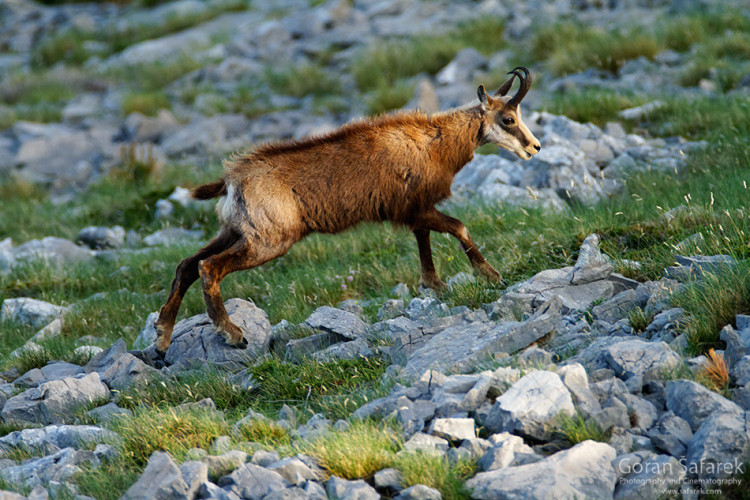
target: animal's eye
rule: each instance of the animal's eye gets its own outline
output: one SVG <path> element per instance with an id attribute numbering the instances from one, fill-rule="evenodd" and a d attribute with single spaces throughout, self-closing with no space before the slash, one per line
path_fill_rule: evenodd
<path id="1" fill-rule="evenodd" d="M 514 119 L 511 117 L 504 117 L 502 120 L 503 124 L 508 125 L 513 125 L 514 123 Z"/>

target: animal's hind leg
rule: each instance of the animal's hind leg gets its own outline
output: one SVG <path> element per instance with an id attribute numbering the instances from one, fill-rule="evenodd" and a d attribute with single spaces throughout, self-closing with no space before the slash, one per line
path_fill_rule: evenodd
<path id="1" fill-rule="evenodd" d="M 219 234 L 204 247 L 199 250 L 196 254 L 181 261 L 176 270 L 176 274 L 171 286 L 171 290 L 166 302 L 159 312 L 159 316 L 154 325 L 158 334 L 155 344 L 158 351 L 165 353 L 171 342 L 171 337 L 177 314 L 183 298 L 189 287 L 199 278 L 198 265 L 201 260 L 225 250 L 238 241 L 239 237 L 236 232 L 225 228 Z"/>
<path id="2" fill-rule="evenodd" d="M 438 291 L 447 288 L 446 284 L 437 276 L 432 256 L 430 240 L 430 231 L 427 229 L 414 229 L 413 231 L 417 241 L 421 266 L 422 276 L 421 281 L 423 285 Z"/>
<path id="3" fill-rule="evenodd" d="M 198 265 L 199 271 L 202 281 L 204 297 L 208 314 L 214 325 L 224 336 L 229 344 L 242 348 L 248 343 L 244 340 L 242 330 L 230 321 L 223 303 L 220 292 L 220 282 L 230 273 L 255 267 L 284 254 L 295 241 L 290 241 L 274 246 L 265 246 L 261 243 L 254 241 L 252 245 L 249 241 L 242 239 L 223 252 L 203 260 Z"/>

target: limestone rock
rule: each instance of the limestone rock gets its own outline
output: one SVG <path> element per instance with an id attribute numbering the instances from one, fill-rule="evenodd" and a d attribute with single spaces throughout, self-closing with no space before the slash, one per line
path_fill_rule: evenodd
<path id="1" fill-rule="evenodd" d="M 230 320 L 242 329 L 244 338 L 248 341 L 247 349 L 240 349 L 228 345 L 222 336 L 217 333 L 206 313 L 180 321 L 175 325 L 171 344 L 165 356 L 166 364 L 172 364 L 194 360 L 210 363 L 214 365 L 231 367 L 240 366 L 248 360 L 267 353 L 269 349 L 272 332 L 270 323 L 264 311 L 249 302 L 239 299 L 230 299 L 225 304 Z"/>
<path id="2" fill-rule="evenodd" d="M 634 339 L 608 346 L 604 350 L 605 356 L 610 366 L 619 377 L 626 379 L 636 375 L 647 377 L 656 378 L 662 371 L 672 369 L 678 366 L 681 360 L 678 354 L 671 350 L 665 342 L 648 342 L 638 339 Z"/>
<path id="3" fill-rule="evenodd" d="M 748 412 L 724 411 L 718 409 L 709 415 L 701 424 L 689 442 L 687 448 L 687 467 L 689 473 L 702 479 L 716 479 L 729 477 L 744 471 L 750 449 L 750 437 L 748 433 Z"/>
<path id="4" fill-rule="evenodd" d="M 693 431 L 697 430 L 708 417 L 714 413 L 734 413 L 738 415 L 744 414 L 742 408 L 729 400 L 697 383 L 689 380 L 668 381 L 666 388 L 667 408 L 675 414 L 688 422 Z"/>
<path id="5" fill-rule="evenodd" d="M 92 373 L 78 378 L 68 378 L 46 382 L 35 388 L 29 389 L 20 394 L 9 399 L 2 410 L 2 417 L 6 420 L 14 420 L 46 424 L 61 423 L 72 415 L 79 407 L 92 401 L 107 399 L 110 397 L 110 391 L 100 379 L 98 373 Z"/>
<path id="6" fill-rule="evenodd" d="M 183 479 L 180 469 L 168 453 L 156 451 L 152 454 L 146 467 L 140 477 L 127 491 L 122 500 L 147 500 L 187 498 L 188 486 Z"/>
<path id="7" fill-rule="evenodd" d="M 327 486 L 327 493 L 330 500 L 378 500 L 381 498 L 374 488 L 361 479 L 352 481 L 341 478 L 333 475 L 328 481 Z"/>
<path id="8" fill-rule="evenodd" d="M 290 484 L 278 473 L 250 463 L 245 463 L 229 475 L 223 477 L 219 480 L 218 485 L 225 489 L 230 491 L 242 498 L 261 498 L 277 490 L 282 490 Z"/>
<path id="9" fill-rule="evenodd" d="M 12 298 L 4 301 L 0 310 L 0 321 L 12 321 L 39 329 L 47 325 L 66 311 L 65 307 L 54 305 L 47 302 L 31 298 Z"/>
<path id="10" fill-rule="evenodd" d="M 305 320 L 305 324 L 312 328 L 339 335 L 346 338 L 355 339 L 363 336 L 367 328 L 367 324 L 362 321 L 359 317 L 350 312 L 328 306 L 324 306 L 317 309 Z"/>
<path id="11" fill-rule="evenodd" d="M 19 447 L 33 450 L 42 448 L 46 445 L 53 445 L 59 448 L 87 449 L 96 444 L 116 440 L 117 436 L 114 432 L 100 427 L 87 425 L 51 425 L 41 428 L 33 428 L 14 431 L 0 438 L 0 452 L 6 452 Z"/>
<path id="12" fill-rule="evenodd" d="M 636 472 L 625 477 L 619 482 L 614 495 L 615 500 L 638 500 L 648 498 L 661 498 L 669 490 L 678 489 L 685 474 L 685 469 L 676 458 L 666 455 L 660 455 L 642 461 Z"/>
<path id="13" fill-rule="evenodd" d="M 549 438 L 551 435 L 547 425 L 552 419 L 561 413 L 573 415 L 575 410 L 570 393 L 556 373 L 545 371 L 535 371 L 521 378 L 496 400 L 485 423 L 485 427 L 494 432 L 518 432 L 539 439 Z"/>
<path id="14" fill-rule="evenodd" d="M 517 498 L 545 500 L 574 498 L 583 499 L 596 499 L 609 498 L 613 496 L 617 475 L 611 462 L 617 454 L 612 447 L 603 443 L 587 440 L 567 450 L 559 452 L 535 463 L 499 469 L 487 472 L 481 472 L 466 482 L 473 499 L 491 500 L 502 498 Z"/>

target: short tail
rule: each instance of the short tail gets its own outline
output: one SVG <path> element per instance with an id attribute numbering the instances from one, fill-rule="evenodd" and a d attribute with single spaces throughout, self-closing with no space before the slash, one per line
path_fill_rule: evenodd
<path id="1" fill-rule="evenodd" d="M 199 186 L 195 188 L 191 191 L 191 196 L 197 200 L 206 200 L 226 195 L 227 192 L 226 185 L 224 178 L 215 182 Z"/>

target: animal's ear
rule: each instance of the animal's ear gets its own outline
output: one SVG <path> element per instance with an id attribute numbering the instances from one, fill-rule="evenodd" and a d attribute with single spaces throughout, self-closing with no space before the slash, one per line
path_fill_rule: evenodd
<path id="1" fill-rule="evenodd" d="M 480 84 L 477 90 L 477 95 L 481 104 L 484 106 L 486 106 L 488 102 L 488 97 L 484 86 Z"/>

